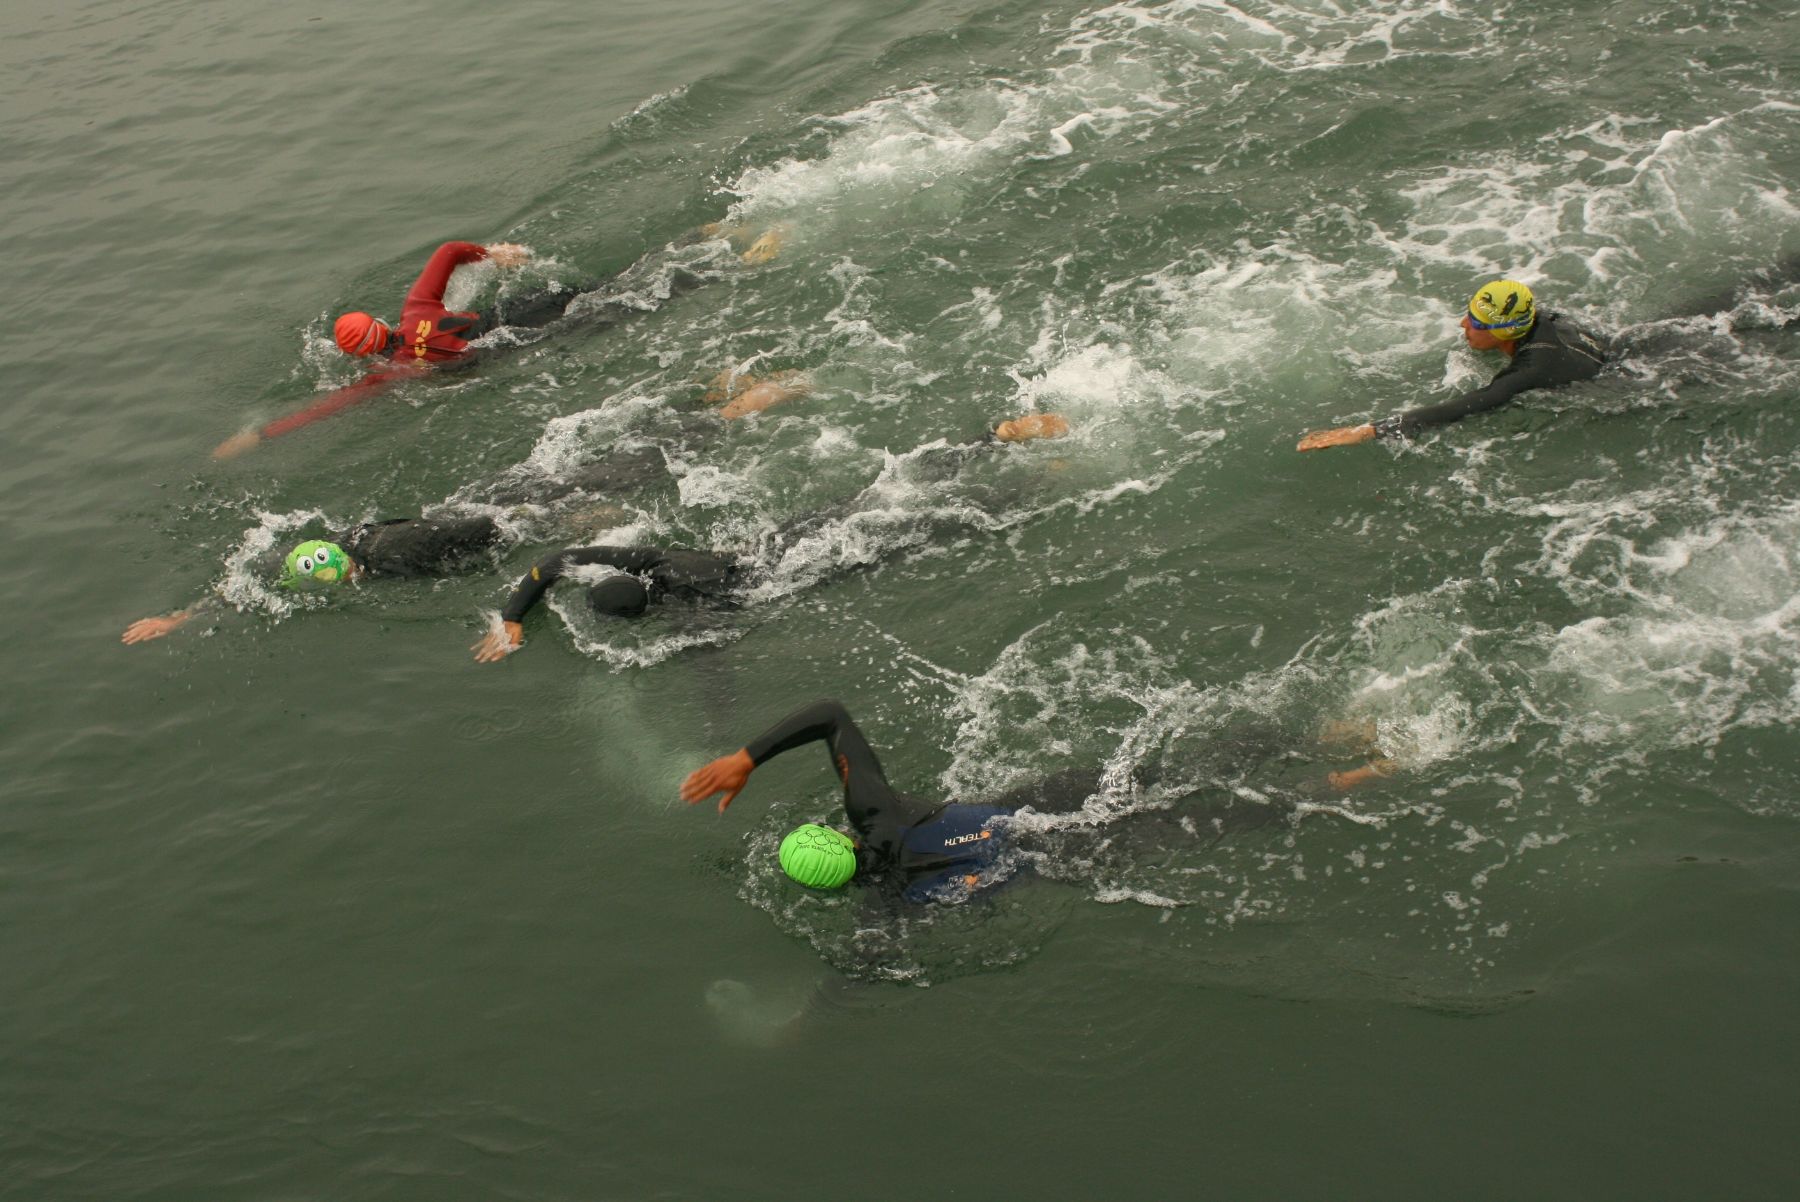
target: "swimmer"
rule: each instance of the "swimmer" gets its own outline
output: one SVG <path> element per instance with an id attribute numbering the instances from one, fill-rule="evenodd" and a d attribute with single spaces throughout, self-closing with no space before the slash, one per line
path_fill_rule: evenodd
<path id="1" fill-rule="evenodd" d="M 729 368 L 718 373 L 708 385 L 702 403 L 716 407 L 720 417 L 729 421 L 766 410 L 785 401 L 808 395 L 811 390 L 811 379 L 803 372 L 796 370 L 775 371 L 761 377 L 747 376 Z"/>
<path id="2" fill-rule="evenodd" d="M 397 328 L 364 311 L 345 313 L 334 321 L 333 337 L 341 352 L 359 358 L 385 356 L 387 362 L 355 383 L 322 396 L 300 410 L 223 441 L 212 453 L 215 459 L 233 458 L 257 447 L 262 441 L 302 428 L 363 401 L 395 383 L 424 374 L 433 367 L 470 364 L 476 355 L 470 344 L 499 327 L 540 328 L 563 319 L 577 296 L 597 290 L 599 283 L 590 281 L 501 300 L 486 311 L 450 311 L 442 300 L 455 268 L 487 259 L 503 269 L 520 267 L 531 257 L 528 248 L 514 243 L 478 244 L 456 241 L 439 245 L 404 298 Z M 614 300 L 583 309 L 578 320 L 588 327 L 612 325 L 640 310 L 638 306 Z M 739 258 L 750 264 L 765 263 L 779 254 L 783 232 L 773 228 L 754 241 Z M 733 238 L 740 231 L 711 225 L 687 237 Z M 686 291 L 698 285 L 699 279 L 684 271 L 672 281 L 674 291 Z M 618 278 L 645 270 L 649 255 Z"/>
<path id="3" fill-rule="evenodd" d="M 1528 286 L 1506 278 L 1483 285 L 1471 299 L 1461 322 L 1465 341 L 1477 351 L 1499 350 L 1510 362 L 1484 387 L 1447 402 L 1412 409 L 1380 421 L 1308 433 L 1296 446 L 1303 452 L 1367 442 L 1379 437 L 1405 436 L 1500 407 L 1524 391 L 1557 387 L 1595 377 L 1612 356 L 1607 341 L 1563 315 L 1538 309 Z"/>
<path id="4" fill-rule="evenodd" d="M 834 890 L 854 882 L 894 887 L 907 902 L 957 901 L 1006 877 L 1001 855 L 1014 838 L 1001 819 L 1028 806 L 1042 814 L 1076 808 L 1099 786 L 1099 771 L 1061 773 L 986 803 L 936 803 L 900 794 L 889 783 L 874 751 L 842 703 L 823 699 L 790 714 L 735 753 L 718 758 L 686 776 L 679 796 L 690 805 L 718 796 L 721 815 L 747 784 L 754 769 L 776 755 L 813 742 L 826 742 L 829 762 L 843 785 L 845 814 L 855 835 L 813 822 L 800 826 L 783 838 L 778 850 L 779 865 L 792 880 L 811 889 Z M 1298 811 L 1292 802 L 1251 802 L 1221 791 L 1200 818 L 1219 833 L 1293 819 Z M 1392 761 L 1382 760 L 1326 778 L 1329 788 L 1345 790 L 1385 776 L 1393 770 Z"/>
<path id="5" fill-rule="evenodd" d="M 505 540 L 501 530 L 491 518 L 399 519 L 360 524 L 330 540 L 308 540 L 287 554 L 279 587 L 293 589 L 333 587 L 368 578 L 438 576 L 473 570 L 489 564 L 488 555 Z M 171 613 L 140 619 L 126 629 L 120 641 L 128 645 L 165 637 L 208 610 L 213 604 L 210 598 Z"/>
<path id="6" fill-rule="evenodd" d="M 721 606 L 735 606 L 753 565 L 741 556 L 702 551 L 634 546 L 593 546 L 566 549 L 538 561 L 517 584 L 501 611 L 500 625 L 471 647 L 477 662 L 495 663 L 523 645 L 523 620 L 545 593 L 573 567 L 610 566 L 625 574 L 608 577 L 588 589 L 588 608 L 605 617 L 634 618 L 642 616 L 651 605 L 671 600 Z M 1067 420 L 1056 414 L 1033 414 L 999 423 L 984 442 L 944 450 L 959 454 L 993 445 L 1060 437 L 1069 431 Z M 796 524 L 789 534 L 814 527 L 818 517 Z"/>
<path id="7" fill-rule="evenodd" d="M 447 310 L 442 300 L 453 271 L 462 265 L 487 260 L 504 269 L 521 266 L 531 255 L 525 247 L 510 243 L 483 245 L 455 240 L 439 245 L 403 299 L 398 334 L 380 319 L 361 311 L 342 314 L 334 324 L 334 339 L 341 352 L 358 358 L 383 355 L 389 362 L 359 381 L 321 397 L 303 409 L 226 440 L 213 450 L 214 459 L 231 458 L 250 450 L 263 441 L 316 422 L 365 399 L 392 383 L 424 372 L 429 367 L 469 358 L 469 343 L 502 324 L 541 325 L 561 316 L 575 290 L 540 294 L 484 312 Z"/>

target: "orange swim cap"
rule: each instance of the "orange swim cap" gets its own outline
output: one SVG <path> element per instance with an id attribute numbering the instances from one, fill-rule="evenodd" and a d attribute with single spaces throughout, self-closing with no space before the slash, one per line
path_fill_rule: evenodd
<path id="1" fill-rule="evenodd" d="M 390 328 L 383 322 L 367 313 L 358 311 L 345 314 L 338 318 L 334 326 L 334 338 L 339 349 L 348 354 L 361 356 L 373 353 L 385 348 Z"/>

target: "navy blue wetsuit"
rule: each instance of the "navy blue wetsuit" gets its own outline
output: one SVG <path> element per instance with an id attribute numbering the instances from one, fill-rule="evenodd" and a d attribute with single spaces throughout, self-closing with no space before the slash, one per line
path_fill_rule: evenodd
<path id="1" fill-rule="evenodd" d="M 874 752 L 843 705 L 825 699 L 789 714 L 744 747 L 754 765 L 809 742 L 825 741 L 834 772 L 843 783 L 845 812 L 859 839 L 857 881 L 894 881 L 907 901 L 958 900 L 994 881 L 991 871 L 1017 839 L 1003 819 L 1028 806 L 1043 814 L 1077 809 L 1100 785 L 1100 770 L 1068 769 L 983 804 L 930 802 L 902 794 L 890 785 Z M 1201 829 L 1218 836 L 1229 830 L 1248 829 L 1291 818 L 1296 808 L 1291 800 L 1276 797 L 1255 805 L 1222 793 L 1200 811 L 1186 807 Z M 1267 754 L 1261 749 L 1236 749 L 1233 756 Z M 1159 840 L 1170 837 L 1166 831 L 1145 828 Z"/>
<path id="2" fill-rule="evenodd" d="M 890 785 L 872 748 L 844 707 L 834 700 L 816 702 L 788 715 L 745 747 L 753 763 L 758 765 L 783 752 L 811 742 L 825 741 L 834 771 L 843 783 L 845 812 L 858 837 L 858 880 L 895 875 L 910 900 L 927 900 L 979 885 L 982 873 L 996 862 L 1003 840 L 995 821 L 1012 811 L 1012 807 L 934 803 L 901 794 Z"/>

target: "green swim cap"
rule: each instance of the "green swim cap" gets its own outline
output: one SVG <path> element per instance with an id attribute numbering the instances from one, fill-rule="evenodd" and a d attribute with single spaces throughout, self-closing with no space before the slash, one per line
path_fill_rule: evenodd
<path id="1" fill-rule="evenodd" d="M 780 864 L 785 873 L 796 882 L 812 888 L 835 889 L 849 881 L 856 871 L 855 845 L 851 839 L 839 831 L 816 824 L 806 824 L 789 833 L 781 843 L 778 854 Z"/>
<path id="2" fill-rule="evenodd" d="M 349 578 L 352 563 L 341 547 L 328 541 L 313 540 L 298 545 L 286 558 L 284 575 L 281 582 L 283 587 L 296 588 L 319 584 L 337 584 Z"/>

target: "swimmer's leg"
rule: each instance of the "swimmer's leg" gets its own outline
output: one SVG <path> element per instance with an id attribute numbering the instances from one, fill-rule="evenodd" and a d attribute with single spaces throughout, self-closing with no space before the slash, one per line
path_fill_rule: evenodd
<path id="1" fill-rule="evenodd" d="M 563 318 L 570 303 L 578 296 L 599 288 L 598 282 L 584 282 L 569 287 L 543 290 L 514 297 L 502 298 L 497 307 L 498 324 L 518 328 L 540 328 Z"/>
<path id="2" fill-rule="evenodd" d="M 1015 788 L 983 804 L 1015 810 L 1029 807 L 1041 814 L 1066 814 L 1082 809 L 1086 801 L 1097 792 L 1103 775 L 1100 771 L 1090 768 L 1067 768 L 1045 778 Z"/>

